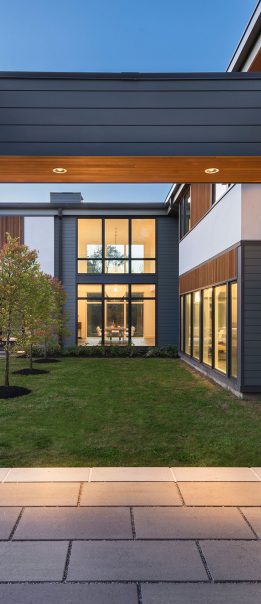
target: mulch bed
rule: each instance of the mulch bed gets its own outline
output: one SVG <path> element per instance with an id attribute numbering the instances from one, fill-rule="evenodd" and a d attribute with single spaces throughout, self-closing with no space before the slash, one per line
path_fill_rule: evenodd
<path id="1" fill-rule="evenodd" d="M 24 375 L 34 375 L 45 374 L 49 373 L 49 371 L 38 369 L 37 369 L 24 368 L 19 370 L 13 371 L 13 374 Z"/>
<path id="2" fill-rule="evenodd" d="M 15 386 L 0 386 L 0 399 L 6 399 L 18 397 L 23 396 L 28 394 L 32 391 L 31 390 L 23 387 Z"/>

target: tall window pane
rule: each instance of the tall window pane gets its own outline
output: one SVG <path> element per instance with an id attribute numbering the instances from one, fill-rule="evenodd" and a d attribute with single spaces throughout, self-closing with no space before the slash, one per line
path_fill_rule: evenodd
<path id="1" fill-rule="evenodd" d="M 78 219 L 78 273 L 102 273 L 102 219 Z"/>
<path id="2" fill-rule="evenodd" d="M 78 285 L 78 308 L 77 331 L 77 340 L 79 345 L 91 346 L 100 345 L 102 344 L 102 303 L 101 299 L 102 295 L 102 287 L 99 285 Z"/>
<path id="3" fill-rule="evenodd" d="M 104 316 L 105 333 L 104 337 L 105 345 L 126 345 L 128 342 L 128 332 L 127 334 L 128 322 L 129 304 L 127 299 L 128 295 L 128 286 L 124 284 L 113 284 L 111 285 L 105 285 L 105 303 L 104 307 L 105 317 Z"/>
<path id="4" fill-rule="evenodd" d="M 155 284 L 133 284 L 131 287 L 131 344 L 138 346 L 155 346 Z"/>
<path id="5" fill-rule="evenodd" d="M 132 273 L 155 273 L 155 261 L 153 260 L 155 257 L 155 219 L 132 219 L 132 240 L 131 247 L 132 269 Z"/>
<path id="6" fill-rule="evenodd" d="M 128 254 L 128 219 L 105 219 L 105 273 L 125 273 L 129 271 Z"/>
<path id="7" fill-rule="evenodd" d="M 201 298 L 200 291 L 197 291 L 193 293 L 193 325 L 193 356 L 196 360 L 200 358 L 200 304 Z"/>
<path id="8" fill-rule="evenodd" d="M 231 373 L 232 377 L 237 378 L 237 283 L 233 283 L 231 286 Z"/>
<path id="9" fill-rule="evenodd" d="M 208 288 L 203 291 L 203 362 L 208 365 L 212 366 L 212 288 Z"/>
<path id="10" fill-rule="evenodd" d="M 222 285 L 215 288 L 215 368 L 226 374 L 227 347 L 226 342 L 226 327 L 227 305 L 227 289 L 226 285 Z"/>
<path id="11" fill-rule="evenodd" d="M 190 230 L 191 214 L 191 199 L 190 186 L 184 198 L 184 234 L 185 234 Z"/>
<path id="12" fill-rule="evenodd" d="M 185 298 L 185 353 L 187 354 L 191 354 L 191 295 L 186 293 Z"/>
<path id="13" fill-rule="evenodd" d="M 180 301 L 180 349 L 183 353 L 184 349 L 184 298 L 185 297 L 181 296 Z"/>

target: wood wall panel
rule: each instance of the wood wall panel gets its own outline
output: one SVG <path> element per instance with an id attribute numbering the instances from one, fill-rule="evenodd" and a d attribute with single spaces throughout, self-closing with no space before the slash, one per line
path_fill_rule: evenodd
<path id="1" fill-rule="evenodd" d="M 19 237 L 21 244 L 24 240 L 24 218 L 21 216 L 0 216 L 0 250 L 6 241 L 6 234 L 9 233 L 13 237 Z"/>
<path id="2" fill-rule="evenodd" d="M 192 228 L 206 213 L 210 209 L 211 205 L 212 191 L 212 185 L 205 183 L 193 183 L 191 186 L 191 226 Z"/>
<path id="3" fill-rule="evenodd" d="M 235 248 L 197 267 L 181 276 L 179 280 L 180 292 L 181 294 L 203 288 L 225 281 L 232 279 L 237 277 L 237 248 Z"/>

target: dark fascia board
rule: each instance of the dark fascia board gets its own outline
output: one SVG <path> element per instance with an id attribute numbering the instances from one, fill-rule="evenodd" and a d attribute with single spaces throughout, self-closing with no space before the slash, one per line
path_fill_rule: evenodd
<path id="1" fill-rule="evenodd" d="M 48 202 L 47 203 L 23 202 L 16 203 L 14 202 L 0 202 L 0 215 L 2 210 L 10 209 L 19 211 L 19 209 L 32 209 L 35 211 L 44 209 L 53 211 L 60 208 L 65 210 L 69 209 L 84 210 L 102 210 L 107 211 L 111 209 L 125 210 L 127 214 L 129 210 L 142 210 L 150 212 L 153 210 L 157 211 L 161 210 L 162 211 L 166 210 L 164 203 L 154 203 L 150 205 L 147 203 L 128 203 L 124 204 L 114 203 L 110 203 L 106 204 L 102 203 L 59 203 L 55 204 Z"/>
<path id="2" fill-rule="evenodd" d="M 110 72 L 54 72 L 34 72 L 0 71 L 0 79 L 58 79 L 79 80 L 127 80 L 138 81 L 191 80 L 218 80 L 231 79 L 235 80 L 239 79 L 243 79 L 247 77 L 250 79 L 260 79 L 260 74 L 257 72 L 250 72 L 246 73 L 238 72 L 206 72 L 188 73 L 178 72 L 174 73 L 166 72 L 148 72 L 144 73 L 134 72 Z"/>
<path id="3" fill-rule="evenodd" d="M 243 66 L 249 55 L 261 31 L 261 0 L 259 0 L 255 9 L 243 33 L 232 57 L 227 68 L 227 72 L 231 73 L 240 70 Z"/>

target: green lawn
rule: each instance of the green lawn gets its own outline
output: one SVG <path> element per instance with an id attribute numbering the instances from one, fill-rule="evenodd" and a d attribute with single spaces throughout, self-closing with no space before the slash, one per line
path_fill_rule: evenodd
<path id="1" fill-rule="evenodd" d="M 29 376 L 12 376 L 12 383 L 32 389 L 32 393 L 26 396 L 8 400 L 0 399 L 0 466 L 50 466 L 143 465 L 148 466 L 167 465 L 261 465 L 260 429 L 261 425 L 261 403 L 252 401 L 243 401 L 186 368 L 179 360 L 165 359 L 100 359 L 66 358 L 57 363 L 39 366 L 50 370 L 49 375 Z M 13 361 L 13 369 L 24 367 L 26 361 Z M 3 369 L 3 360 L 0 364 L 1 374 Z"/>

